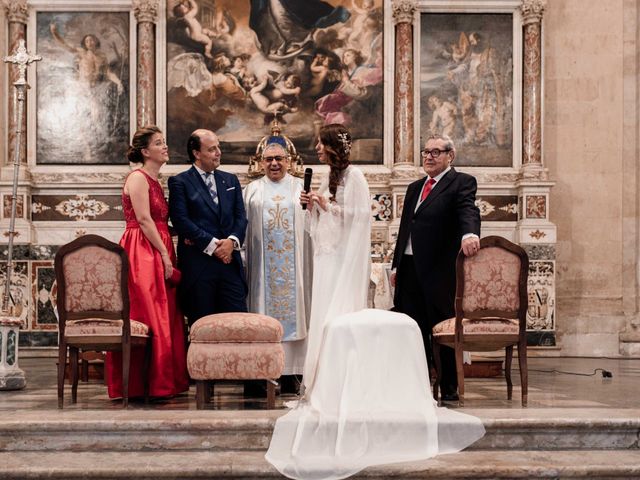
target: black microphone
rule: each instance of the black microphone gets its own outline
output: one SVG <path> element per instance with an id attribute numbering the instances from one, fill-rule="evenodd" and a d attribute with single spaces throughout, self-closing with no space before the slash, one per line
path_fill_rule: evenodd
<path id="1" fill-rule="evenodd" d="M 310 167 L 305 169 L 304 178 L 303 189 L 305 193 L 309 193 L 310 189 L 313 171 Z M 307 204 L 302 204 L 302 209 L 306 211 L 307 205 Z"/>

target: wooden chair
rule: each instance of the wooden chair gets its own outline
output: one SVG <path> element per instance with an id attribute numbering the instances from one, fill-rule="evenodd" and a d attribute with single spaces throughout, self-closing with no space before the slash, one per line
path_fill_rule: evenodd
<path id="1" fill-rule="evenodd" d="M 522 395 L 522 405 L 526 407 L 528 388 L 526 324 L 527 298 L 528 256 L 521 247 L 499 236 L 490 236 L 480 240 L 480 250 L 476 256 L 466 257 L 462 251 L 458 254 L 456 265 L 457 284 L 455 303 L 456 317 L 441 322 L 433 328 L 433 349 L 437 375 L 433 390 L 436 401 L 441 380 L 440 345 L 454 348 L 459 392 L 459 404 L 464 406 L 464 386 L 463 351 L 495 351 L 505 348 L 505 371 L 508 399 L 512 398 L 511 368 L 514 344 L 518 346 L 518 350 Z"/>
<path id="2" fill-rule="evenodd" d="M 127 254 L 121 246 L 97 235 L 85 235 L 61 247 L 55 257 L 55 271 L 58 289 L 57 294 L 57 306 L 59 321 L 58 400 L 58 407 L 63 409 L 63 399 L 67 348 L 69 349 L 72 386 L 72 402 L 76 404 L 79 374 L 78 363 L 80 351 L 122 351 L 123 405 L 126 409 L 128 402 L 128 391 L 131 347 L 145 347 L 145 358 L 143 374 L 145 381 L 145 400 L 148 400 L 148 374 L 151 352 L 151 332 L 147 325 L 129 318 L 128 272 L 129 268 Z"/>

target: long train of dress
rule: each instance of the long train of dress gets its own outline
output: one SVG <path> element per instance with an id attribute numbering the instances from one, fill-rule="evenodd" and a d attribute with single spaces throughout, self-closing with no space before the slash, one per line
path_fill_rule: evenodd
<path id="1" fill-rule="evenodd" d="M 328 322 L 324 328 L 315 382 L 302 401 L 277 421 L 266 459 L 288 478 L 310 480 L 336 480 L 350 476 L 369 466 L 391 463 L 423 460 L 439 454 L 459 451 L 484 436 L 484 426 L 478 418 L 437 406 L 431 394 L 428 369 L 421 333 L 415 321 L 406 315 L 387 311 L 369 309 L 340 316 Z"/>

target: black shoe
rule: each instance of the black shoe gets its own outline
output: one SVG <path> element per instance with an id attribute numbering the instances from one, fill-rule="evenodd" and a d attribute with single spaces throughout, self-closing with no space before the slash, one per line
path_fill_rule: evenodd
<path id="1" fill-rule="evenodd" d="M 454 402 L 459 401 L 459 396 L 457 391 L 457 387 L 449 385 L 446 385 L 441 388 L 441 400 L 444 402 Z"/>
<path id="2" fill-rule="evenodd" d="M 455 402 L 459 401 L 459 396 L 457 392 L 448 392 L 442 394 L 441 399 L 444 402 Z"/>
<path id="3" fill-rule="evenodd" d="M 301 375 L 284 375 L 279 378 L 280 388 L 280 393 L 285 394 L 298 394 L 301 381 Z"/>

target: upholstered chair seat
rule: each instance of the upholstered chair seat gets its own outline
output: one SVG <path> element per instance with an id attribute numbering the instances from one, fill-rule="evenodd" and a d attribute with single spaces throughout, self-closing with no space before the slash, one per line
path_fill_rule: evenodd
<path id="1" fill-rule="evenodd" d="M 66 324 L 65 333 L 67 337 L 96 336 L 115 336 L 122 337 L 123 319 L 114 320 L 95 318 L 69 321 Z M 130 319 L 131 337 L 149 337 L 149 327 L 143 323 Z"/>
<path id="2" fill-rule="evenodd" d="M 476 334 L 480 335 L 497 334 L 503 334 L 518 335 L 518 331 L 519 323 L 517 319 L 485 318 L 487 319 L 472 319 L 462 318 L 463 334 Z M 433 327 L 433 334 L 438 336 L 451 335 L 455 334 L 455 316 L 439 323 Z"/>
<path id="3" fill-rule="evenodd" d="M 274 408 L 275 402 L 274 380 L 281 376 L 284 369 L 284 350 L 281 344 L 283 329 L 279 321 L 269 316 L 242 312 L 231 312 L 206 316 L 195 322 L 191 328 L 187 362 L 188 371 L 192 379 L 196 380 L 196 392 L 197 408 L 201 408 L 210 400 L 213 382 L 217 380 L 267 380 L 267 408 Z"/>

